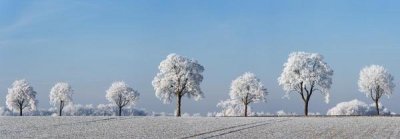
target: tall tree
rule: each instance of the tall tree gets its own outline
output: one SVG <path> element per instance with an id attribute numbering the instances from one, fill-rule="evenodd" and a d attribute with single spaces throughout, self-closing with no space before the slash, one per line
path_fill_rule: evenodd
<path id="1" fill-rule="evenodd" d="M 72 102 L 72 97 L 73 91 L 71 87 L 68 83 L 62 82 L 58 82 L 60 83 L 56 83 L 52 88 L 50 92 L 49 99 L 50 97 L 50 104 L 51 104 L 56 107 L 58 107 L 59 112 L 59 116 L 62 116 L 62 111 L 65 105 L 66 105 Z"/>
<path id="2" fill-rule="evenodd" d="M 325 102 L 328 103 L 329 101 L 329 91 L 331 87 L 332 82 L 333 70 L 329 67 L 327 63 L 323 61 L 323 56 L 317 53 L 294 52 L 289 55 L 288 61 L 283 65 L 284 67 L 283 71 L 278 79 L 279 86 L 280 84 L 286 92 L 285 96 L 289 97 L 289 92 L 295 92 L 299 94 L 304 102 L 304 113 L 307 117 L 308 113 L 308 109 L 309 103 L 311 97 L 314 92 L 318 91 L 325 95 Z"/>
<path id="3" fill-rule="evenodd" d="M 38 102 L 36 99 L 36 93 L 30 83 L 24 79 L 20 80 L 18 80 L 14 81 L 11 87 L 12 88 L 8 88 L 8 93 L 6 97 L 6 104 L 8 108 L 12 110 L 15 109 L 19 110 L 19 115 L 22 116 L 23 114 L 23 109 L 27 108 L 30 110 L 35 110 Z"/>
<path id="4" fill-rule="evenodd" d="M 242 103 L 244 107 L 244 116 L 247 117 L 247 112 L 248 106 L 249 104 L 254 102 L 256 103 L 261 101 L 265 101 L 265 98 L 268 93 L 267 90 L 260 81 L 255 75 L 255 74 L 247 72 L 240 76 L 232 82 L 230 91 L 230 95 L 231 99 L 236 100 Z"/>
<path id="5" fill-rule="evenodd" d="M 387 96 L 391 95 L 394 89 L 395 85 L 393 82 L 394 78 L 384 67 L 377 65 L 373 65 L 366 67 L 360 71 L 360 77 L 358 82 L 359 90 L 360 91 L 364 93 L 368 96 L 374 101 L 376 109 L 377 115 L 379 115 L 379 100 L 383 95 L 387 95 Z"/>
<path id="6" fill-rule="evenodd" d="M 188 98 L 193 97 L 196 101 L 203 97 L 203 93 L 200 88 L 200 83 L 202 82 L 203 78 L 202 72 L 204 71 L 204 67 L 195 60 L 190 59 L 176 54 L 169 54 L 167 58 L 160 63 L 159 67 L 159 73 L 157 74 L 152 82 L 153 88 L 154 86 L 156 96 L 165 103 L 170 103 L 172 98 L 176 97 L 177 102 L 176 111 L 176 116 L 179 117 L 181 116 L 181 100 L 183 96 L 187 96 Z"/>
<path id="7" fill-rule="evenodd" d="M 122 81 L 118 81 L 120 82 L 114 82 L 106 92 L 106 97 L 109 101 L 110 102 L 114 104 L 118 107 L 118 116 L 121 116 L 123 107 L 135 104 L 139 98 L 139 94 L 140 95 L 137 91 L 130 87 L 124 82 Z"/>

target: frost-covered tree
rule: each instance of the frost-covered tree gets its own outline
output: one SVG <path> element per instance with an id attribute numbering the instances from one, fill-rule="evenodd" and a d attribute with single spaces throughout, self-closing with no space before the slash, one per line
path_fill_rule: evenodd
<path id="1" fill-rule="evenodd" d="M 234 100 L 236 100 L 243 104 L 244 108 L 244 116 L 247 117 L 247 108 L 249 104 L 254 102 L 256 103 L 261 101 L 265 101 L 265 98 L 268 93 L 267 90 L 256 76 L 256 75 L 252 73 L 247 72 L 240 76 L 232 82 L 230 90 L 230 98 Z"/>
<path id="2" fill-rule="evenodd" d="M 278 83 L 286 92 L 285 96 L 289 97 L 289 92 L 295 92 L 299 94 L 304 102 L 304 112 L 307 117 L 308 114 L 308 108 L 309 102 L 311 97 L 314 92 L 318 91 L 325 95 L 325 102 L 328 103 L 329 101 L 329 91 L 331 87 L 332 81 L 333 71 L 324 60 L 323 56 L 317 53 L 294 52 L 289 55 L 288 61 L 284 65 L 283 71 L 278 79 Z"/>
<path id="3" fill-rule="evenodd" d="M 376 109 L 377 115 L 379 115 L 379 100 L 383 95 L 387 95 L 387 96 L 391 95 L 395 86 L 393 82 L 394 78 L 384 67 L 377 65 L 373 65 L 366 67 L 360 71 L 360 77 L 358 82 L 359 90 L 359 91 L 364 93 L 374 101 Z"/>
<path id="4" fill-rule="evenodd" d="M 121 116 L 122 110 L 123 107 L 132 105 L 136 103 L 138 99 L 140 94 L 135 90 L 127 85 L 126 83 L 122 81 L 117 81 L 119 82 L 114 82 L 106 92 L 106 97 L 108 101 L 114 104 L 118 107 L 118 116 Z"/>
<path id="5" fill-rule="evenodd" d="M 30 83 L 24 79 L 20 80 L 18 80 L 14 81 L 11 87 L 12 88 L 8 88 L 8 93 L 6 97 L 6 104 L 8 108 L 12 110 L 16 109 L 20 111 L 19 112 L 20 116 L 22 116 L 23 111 L 26 107 L 27 108 L 30 110 L 35 110 L 38 102 L 36 99 L 36 93 Z"/>
<path id="6" fill-rule="evenodd" d="M 52 88 L 50 92 L 49 99 L 50 97 L 50 104 L 51 104 L 56 107 L 58 107 L 59 115 L 60 116 L 62 116 L 62 111 L 64 107 L 65 106 L 70 103 L 72 102 L 72 97 L 73 91 L 71 87 L 68 83 L 62 82 L 58 82 L 60 83 L 56 83 Z"/>
<path id="7" fill-rule="evenodd" d="M 336 106 L 328 110 L 327 115 L 368 115 L 367 113 L 369 109 L 369 106 L 365 103 L 356 99 L 355 99 L 351 101 L 338 103 Z"/>
<path id="8" fill-rule="evenodd" d="M 368 115 L 366 116 L 375 115 L 376 113 L 376 111 L 375 104 L 373 104 L 369 105 L 363 102 L 356 99 L 355 99 L 351 101 L 338 103 L 336 106 L 328 110 L 327 115 Z M 391 115 L 391 112 L 386 108 L 383 105 L 379 104 L 381 114 L 386 115 Z"/>
<path id="9" fill-rule="evenodd" d="M 223 110 L 219 113 L 216 113 L 216 116 L 243 116 L 244 111 L 245 113 L 245 108 L 241 101 L 231 99 L 227 99 L 227 100 L 222 101 L 217 104 L 217 107 L 221 108 Z M 249 106 L 246 113 L 249 114 L 251 113 L 251 109 Z"/>
<path id="10" fill-rule="evenodd" d="M 181 100 L 183 96 L 187 96 L 188 98 L 193 97 L 196 101 L 203 97 L 203 93 L 200 88 L 200 84 L 203 79 L 202 72 L 204 71 L 204 67 L 195 60 L 190 59 L 176 54 L 169 54 L 167 58 L 160 63 L 159 67 L 159 72 L 156 76 L 152 82 L 153 88 L 154 86 L 156 96 L 165 103 L 170 103 L 172 98 L 176 97 L 177 103 L 176 114 L 177 118 L 181 116 Z"/>

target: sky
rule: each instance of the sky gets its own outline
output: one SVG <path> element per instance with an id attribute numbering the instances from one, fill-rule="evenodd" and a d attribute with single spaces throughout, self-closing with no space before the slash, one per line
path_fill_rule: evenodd
<path id="1" fill-rule="evenodd" d="M 108 103 L 105 97 L 105 92 L 113 81 L 123 80 L 140 93 L 140 99 L 136 107 L 151 111 L 173 113 L 176 104 L 164 104 L 156 97 L 151 82 L 158 71 L 158 65 L 169 53 L 176 53 L 196 60 L 205 67 L 204 78 L 201 87 L 205 96 L 201 101 L 184 98 L 182 112 L 205 114 L 209 112 L 221 111 L 215 106 L 219 101 L 227 99 L 232 80 L 246 72 L 254 72 L 268 90 L 269 94 L 265 103 L 251 104 L 253 111 L 274 113 L 280 110 L 302 114 L 303 102 L 298 94 L 292 93 L 290 99 L 284 98 L 284 90 L 278 85 L 277 80 L 290 53 L 298 51 L 321 53 L 334 71 L 330 103 L 325 104 L 323 95 L 316 93 L 311 98 L 309 111 L 325 114 L 329 108 L 334 107 L 337 103 L 357 99 L 372 104 L 372 100 L 359 91 L 357 84 L 359 72 L 363 67 L 373 64 L 383 65 L 394 76 L 397 87 L 390 98 L 386 97 L 381 99 L 381 103 L 394 112 L 400 112 L 400 93 L 399 89 L 400 67 L 400 17 L 399 1 L 391 0 L 385 1 L 367 0 L 363 1 L 351 0 L 324 1 L 270 0 L 253 1 L 229 0 L 183 0 L 179 1 L 149 0 L 116 1 L 102 0 L 90 1 L 68 0 L 50 0 L 26 1 L 0 0 L 0 106 L 5 106 L 5 97 L 12 82 L 18 79 L 27 79 L 38 93 L 39 108 L 50 108 L 48 96 L 51 88 L 56 82 L 63 81 L 70 83 L 74 90 L 74 104 L 99 104 Z"/>

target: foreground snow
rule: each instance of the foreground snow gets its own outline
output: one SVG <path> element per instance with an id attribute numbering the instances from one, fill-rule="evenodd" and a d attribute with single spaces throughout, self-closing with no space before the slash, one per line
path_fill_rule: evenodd
<path id="1" fill-rule="evenodd" d="M 391 137 L 396 138 L 400 138 L 400 117 L 251 117 L 247 118 L 237 117 L 185 117 L 181 118 L 169 117 L 0 117 L 0 136 L 3 138 L 99 138 L 387 138 Z"/>

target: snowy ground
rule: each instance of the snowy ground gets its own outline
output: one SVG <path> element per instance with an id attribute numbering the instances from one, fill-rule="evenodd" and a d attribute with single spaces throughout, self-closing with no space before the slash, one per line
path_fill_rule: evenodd
<path id="1" fill-rule="evenodd" d="M 400 138 L 400 117 L 252 117 L 248 118 L 238 117 L 219 117 L 213 118 L 197 117 L 186 117 L 182 118 L 166 117 L 0 117 L 0 137 L 3 138 L 390 138 Z"/>

